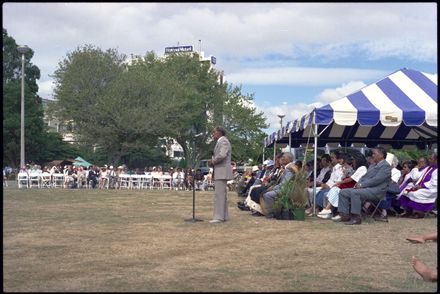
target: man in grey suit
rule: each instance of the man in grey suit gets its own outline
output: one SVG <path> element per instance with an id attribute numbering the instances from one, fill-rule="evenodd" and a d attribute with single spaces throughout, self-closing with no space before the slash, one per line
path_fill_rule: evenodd
<path id="1" fill-rule="evenodd" d="M 387 154 L 385 149 L 382 147 L 377 147 L 372 150 L 372 157 L 374 161 L 374 164 L 370 165 L 366 173 L 353 188 L 343 189 L 339 192 L 339 203 L 338 210 L 341 217 L 340 221 L 345 222 L 345 224 L 350 225 L 361 224 L 361 206 L 363 201 L 368 200 L 378 201 L 384 198 L 391 180 L 391 167 L 385 159 Z"/>
<path id="2" fill-rule="evenodd" d="M 260 198 L 260 204 L 264 213 L 267 218 L 273 218 L 273 208 L 275 201 L 276 197 L 280 191 L 282 186 L 288 181 L 292 178 L 293 174 L 294 166 L 293 157 L 292 153 L 286 152 L 282 154 L 280 159 L 280 163 L 283 168 L 282 174 L 280 178 L 278 183 L 274 186 L 270 187 Z"/>
<path id="3" fill-rule="evenodd" d="M 223 127 L 218 126 L 213 129 L 212 134 L 214 140 L 217 140 L 212 158 L 208 163 L 214 170 L 214 186 L 215 190 L 214 203 L 214 209 L 213 218 L 209 223 L 218 223 L 223 222 L 229 219 L 227 200 L 227 181 L 233 179 L 233 173 L 231 163 L 231 145 L 229 141 L 225 136 L 226 133 Z"/>

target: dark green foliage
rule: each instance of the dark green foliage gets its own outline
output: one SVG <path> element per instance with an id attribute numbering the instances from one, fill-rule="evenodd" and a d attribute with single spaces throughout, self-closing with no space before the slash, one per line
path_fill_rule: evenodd
<path id="1" fill-rule="evenodd" d="M 47 127 L 43 120 L 43 111 L 41 98 L 37 95 L 38 87 L 36 82 L 40 77 L 40 72 L 38 68 L 30 62 L 34 53 L 31 49 L 25 56 L 25 85 L 24 89 L 25 111 L 25 163 L 33 162 L 40 164 L 54 159 L 53 156 L 66 157 L 73 153 L 74 149 L 69 144 L 65 143 L 59 135 L 48 133 Z M 17 45 L 15 41 L 12 37 L 8 36 L 7 31 L 3 28 L 3 159 L 4 163 L 14 167 L 18 167 L 20 160 L 21 114 L 21 56 L 17 50 Z"/>
<path id="2" fill-rule="evenodd" d="M 164 162 L 166 158 L 161 150 L 164 141 L 173 138 L 182 146 L 187 166 L 206 158 L 210 158 L 214 142 L 210 141 L 210 133 L 213 127 L 223 123 L 233 146 L 233 159 L 258 158 L 261 152 L 261 142 L 265 135 L 260 129 L 266 127 L 262 113 L 256 113 L 254 109 L 246 106 L 253 98 L 241 94 L 239 88 L 229 89 L 227 85 L 219 83 L 219 72 L 209 68 L 209 64 L 201 63 L 197 55 L 174 54 L 161 59 L 152 52 L 147 52 L 143 58 L 136 59 L 130 64 L 123 63 L 125 56 L 112 49 L 105 51 L 90 45 L 78 48 L 67 56 L 60 64 L 54 75 L 56 81 L 55 96 L 58 100 L 51 109 L 51 113 L 65 120 L 74 120 L 76 134 L 82 143 L 91 146 L 98 146 L 106 156 L 106 161 L 116 164 L 129 161 L 132 165 L 150 164 L 159 160 Z M 197 133 L 204 133 L 204 136 L 194 137 Z"/>

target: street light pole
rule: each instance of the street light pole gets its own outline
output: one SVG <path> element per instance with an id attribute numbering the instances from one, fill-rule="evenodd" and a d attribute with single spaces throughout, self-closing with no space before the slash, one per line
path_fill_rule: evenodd
<path id="1" fill-rule="evenodd" d="M 281 132 L 282 134 L 283 129 L 282 131 L 283 126 L 282 121 L 285 116 L 284 114 L 278 114 L 280 115 L 276 115 L 280 118 Z M 274 148 L 274 161 L 275 159 L 276 151 L 275 149 L 277 148 Z M 276 146 L 276 142 L 275 140 L 274 146 Z"/>
<path id="2" fill-rule="evenodd" d="M 24 168 L 25 164 L 25 149 L 24 128 L 24 77 L 25 73 L 24 71 L 25 53 L 26 53 L 31 49 L 27 46 L 25 45 L 21 46 L 17 47 L 18 52 L 22 54 L 22 71 L 21 92 L 21 130 L 20 151 L 20 168 Z"/>
<path id="3" fill-rule="evenodd" d="M 283 114 L 279 114 L 278 116 L 280 119 L 281 130 L 283 127 L 283 123 L 282 125 L 283 118 L 286 116 Z"/>

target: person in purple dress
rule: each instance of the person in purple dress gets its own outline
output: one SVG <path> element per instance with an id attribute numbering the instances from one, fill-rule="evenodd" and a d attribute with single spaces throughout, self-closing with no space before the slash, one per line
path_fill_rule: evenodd
<path id="1" fill-rule="evenodd" d="M 432 153 L 428 160 L 429 162 L 429 167 L 414 185 L 411 182 L 403 192 L 400 198 L 400 205 L 404 208 L 405 212 L 400 215 L 404 217 L 424 218 L 426 212 L 433 210 L 435 208 L 437 195 L 437 153 Z"/>

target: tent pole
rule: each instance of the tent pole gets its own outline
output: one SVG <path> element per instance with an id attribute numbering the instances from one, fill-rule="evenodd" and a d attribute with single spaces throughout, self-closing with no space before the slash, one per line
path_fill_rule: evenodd
<path id="1" fill-rule="evenodd" d="M 313 215 L 316 215 L 316 207 L 315 203 L 316 199 L 316 189 L 317 165 L 317 143 L 318 135 L 317 131 L 318 131 L 317 125 L 315 121 L 315 114 L 314 116 L 313 121 L 315 129 L 314 130 L 314 174 L 313 193 Z"/>
<path id="2" fill-rule="evenodd" d="M 291 142 L 291 136 L 289 132 L 289 152 L 292 153 Z M 294 155 L 294 157 L 296 161 L 296 157 Z"/>
<path id="3" fill-rule="evenodd" d="M 274 146 L 274 154 L 273 159 L 274 157 L 274 161 L 275 163 L 276 149 L 276 141 L 275 139 Z"/>
<path id="4" fill-rule="evenodd" d="M 263 165 L 264 164 L 265 158 L 265 147 L 263 147 L 262 161 Z"/>

